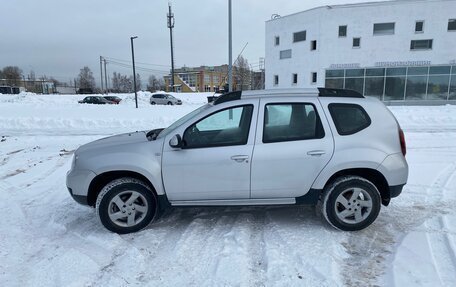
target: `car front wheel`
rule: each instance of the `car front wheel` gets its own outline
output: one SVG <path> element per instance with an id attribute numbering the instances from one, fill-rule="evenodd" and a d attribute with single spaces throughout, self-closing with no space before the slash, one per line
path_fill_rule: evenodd
<path id="1" fill-rule="evenodd" d="M 110 182 L 102 189 L 97 198 L 96 207 L 97 214 L 102 224 L 110 231 L 121 234 L 129 233 L 138 231 L 147 226 L 152 220 L 156 218 L 158 209 L 158 202 L 154 193 L 146 184 L 139 180 L 134 178 L 121 178 Z"/>
<path id="2" fill-rule="evenodd" d="M 380 212 L 381 204 L 381 197 L 379 192 L 375 185 L 366 179 L 358 176 L 345 176 L 337 179 L 325 189 L 321 199 L 322 212 L 327 222 L 336 228 L 345 231 L 355 231 L 363 229 L 367 227 L 374 222 Z"/>

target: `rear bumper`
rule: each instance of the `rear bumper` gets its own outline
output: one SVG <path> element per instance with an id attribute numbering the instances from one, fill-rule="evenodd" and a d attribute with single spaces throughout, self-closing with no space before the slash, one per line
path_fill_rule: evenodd
<path id="1" fill-rule="evenodd" d="M 80 204 L 84 205 L 88 205 L 88 203 L 87 196 L 77 195 L 73 194 L 73 192 L 71 188 L 68 188 L 68 190 L 73 199 Z"/>
<path id="2" fill-rule="evenodd" d="M 390 186 L 389 185 L 390 194 L 390 198 L 394 198 L 400 195 L 402 191 L 405 184 L 400 185 Z"/>

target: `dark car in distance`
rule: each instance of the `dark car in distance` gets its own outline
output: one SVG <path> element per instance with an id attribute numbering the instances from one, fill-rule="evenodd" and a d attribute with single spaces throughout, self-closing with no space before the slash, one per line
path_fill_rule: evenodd
<path id="1" fill-rule="evenodd" d="M 114 104 L 119 104 L 122 99 L 116 96 L 106 96 L 102 97 L 109 101 L 116 103 Z"/>
<path id="2" fill-rule="evenodd" d="M 110 101 L 104 98 L 105 97 L 97 96 L 87 96 L 82 100 L 78 101 L 78 103 L 93 104 L 115 104 L 115 102 Z"/>

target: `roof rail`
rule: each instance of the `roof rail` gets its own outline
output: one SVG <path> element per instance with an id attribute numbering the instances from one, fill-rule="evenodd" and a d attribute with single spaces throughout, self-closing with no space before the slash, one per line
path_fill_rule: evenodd
<path id="1" fill-rule="evenodd" d="M 345 97 L 360 98 L 364 98 L 364 96 L 358 92 L 353 90 L 345 89 L 322 88 L 321 88 L 318 88 L 319 92 L 319 97 Z"/>
<path id="2" fill-rule="evenodd" d="M 241 97 L 242 91 L 235 91 L 231 92 L 225 93 L 221 95 L 214 100 L 213 99 L 213 104 L 216 105 L 226 102 L 235 100 L 239 100 Z"/>

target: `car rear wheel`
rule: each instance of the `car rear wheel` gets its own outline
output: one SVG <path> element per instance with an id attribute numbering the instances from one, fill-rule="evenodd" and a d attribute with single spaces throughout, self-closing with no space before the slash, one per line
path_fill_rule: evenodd
<path id="1" fill-rule="evenodd" d="M 155 105 L 156 103 L 152 101 L 151 104 L 151 105 Z"/>
<path id="2" fill-rule="evenodd" d="M 336 228 L 345 231 L 355 231 L 363 229 L 367 227 L 374 222 L 380 212 L 381 204 L 381 197 L 379 191 L 373 183 L 359 176 L 345 176 L 337 179 L 325 189 L 321 199 L 322 212 L 327 222 Z"/>
<path id="3" fill-rule="evenodd" d="M 138 231 L 147 226 L 150 222 L 156 218 L 158 209 L 158 203 L 157 198 L 153 192 L 146 184 L 139 180 L 134 178 L 120 178 L 109 183 L 102 189 L 97 198 L 96 209 L 98 216 L 102 224 L 110 231 L 121 234 L 129 233 Z"/>

